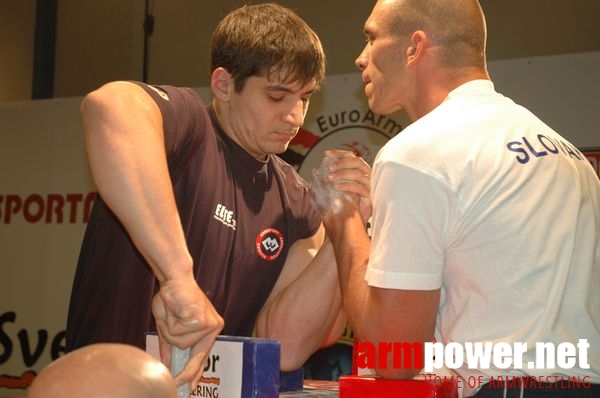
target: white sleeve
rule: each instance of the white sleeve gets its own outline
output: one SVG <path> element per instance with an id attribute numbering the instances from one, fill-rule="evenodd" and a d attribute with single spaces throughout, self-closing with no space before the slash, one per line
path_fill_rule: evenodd
<path id="1" fill-rule="evenodd" d="M 392 161 L 384 161 L 377 164 L 373 170 L 372 197 L 374 208 L 372 223 L 372 242 L 369 262 L 365 278 L 369 285 L 384 288 L 415 290 L 432 290 L 441 288 L 445 246 L 445 234 L 451 203 L 449 191 L 442 182 L 440 178 Z"/>

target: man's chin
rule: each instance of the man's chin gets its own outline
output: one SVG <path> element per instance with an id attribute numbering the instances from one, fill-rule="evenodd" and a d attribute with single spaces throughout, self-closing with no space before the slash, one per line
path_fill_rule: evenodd
<path id="1" fill-rule="evenodd" d="M 288 148 L 289 146 L 289 142 L 286 143 L 276 144 L 271 145 L 268 149 L 268 154 L 272 154 L 277 155 L 284 153 Z"/>
<path id="2" fill-rule="evenodd" d="M 387 116 L 392 114 L 402 109 L 401 107 L 392 108 L 383 106 L 375 101 L 371 99 L 368 100 L 369 109 L 374 113 L 378 115 L 385 116 Z"/>
<path id="3" fill-rule="evenodd" d="M 289 142 L 287 143 L 286 144 L 281 146 L 281 150 L 280 150 L 275 154 L 280 154 L 285 152 L 288 148 L 289 146 Z"/>
<path id="4" fill-rule="evenodd" d="M 369 100 L 368 102 L 369 108 L 372 112 L 378 115 L 385 115 L 383 107 L 382 109 L 377 102 Z"/>

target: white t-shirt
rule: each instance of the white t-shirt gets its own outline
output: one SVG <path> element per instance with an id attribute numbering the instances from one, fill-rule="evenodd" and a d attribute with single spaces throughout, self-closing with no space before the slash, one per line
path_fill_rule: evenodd
<path id="1" fill-rule="evenodd" d="M 525 109 L 495 91 L 490 80 L 476 80 L 463 85 L 451 92 L 446 100 L 431 112 L 408 127 L 381 150 L 374 163 L 372 175 L 372 198 L 374 206 L 371 253 L 366 278 L 371 286 L 413 290 L 442 290 L 435 337 L 443 343 L 488 342 L 527 343 L 528 350 L 523 357 L 523 369 L 469 369 L 466 363 L 456 371 L 462 378 L 505 375 L 570 375 L 589 376 L 588 382 L 600 383 L 600 182 L 588 161 L 575 147 Z M 535 342 L 576 343 L 587 338 L 589 370 L 576 366 L 571 369 L 527 369 L 527 363 L 535 360 Z"/>

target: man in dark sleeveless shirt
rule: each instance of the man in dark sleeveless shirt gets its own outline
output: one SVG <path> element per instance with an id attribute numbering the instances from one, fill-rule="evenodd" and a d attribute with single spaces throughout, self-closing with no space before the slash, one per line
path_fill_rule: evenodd
<path id="1" fill-rule="evenodd" d="M 144 347 L 145 333 L 158 330 L 163 360 L 169 362 L 169 346 L 191 347 L 191 359 L 176 381 L 192 381 L 200 377 L 202 362 L 218 334 L 266 337 L 282 341 L 281 370 L 298 369 L 317 347 L 335 341 L 345 327 L 333 250 L 325 240 L 320 218 L 311 207 L 309 189 L 293 168 L 275 155 L 284 152 L 304 120 L 310 98 L 324 80 L 325 57 L 318 37 L 297 15 L 285 8 L 272 4 L 241 7 L 228 15 L 218 26 L 211 41 L 211 74 L 212 104 L 206 105 L 192 89 L 127 82 L 112 82 L 87 95 L 82 105 L 86 147 L 93 177 L 99 192 L 84 238 L 72 292 L 67 325 L 67 350 L 95 343 L 118 342 Z"/>

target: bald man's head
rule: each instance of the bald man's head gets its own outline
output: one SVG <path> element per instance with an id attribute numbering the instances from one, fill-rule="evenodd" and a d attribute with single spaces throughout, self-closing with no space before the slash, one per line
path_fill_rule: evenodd
<path id="1" fill-rule="evenodd" d="M 160 362 L 139 348 L 122 344 L 106 344 L 89 345 L 74 351 L 56 360 L 47 366 L 34 380 L 28 392 L 27 398 L 70 398 L 74 397 L 107 398 L 177 398 L 177 392 L 176 385 L 167 368 Z"/>
<path id="2" fill-rule="evenodd" d="M 384 7 L 389 27 L 399 36 L 410 34 L 418 30 L 424 30 L 439 48 L 441 65 L 452 67 L 475 67 L 484 68 L 486 60 L 485 56 L 487 33 L 485 18 L 478 0 L 379 0 L 377 6 Z"/>

